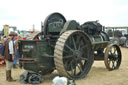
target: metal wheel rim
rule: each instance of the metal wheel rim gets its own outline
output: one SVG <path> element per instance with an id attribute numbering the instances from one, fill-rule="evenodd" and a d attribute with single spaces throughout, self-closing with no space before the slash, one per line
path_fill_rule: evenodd
<path id="1" fill-rule="evenodd" d="M 111 45 L 107 47 L 105 51 L 105 55 L 104 60 L 106 68 L 111 71 L 112 70 L 118 69 L 120 67 L 122 56 L 121 57 L 121 52 L 119 46 L 115 45 Z"/>
<path id="2" fill-rule="evenodd" d="M 88 37 L 85 38 L 85 35 L 83 32 L 74 30 L 75 31 L 71 31 L 71 30 L 63 34 L 62 35 L 60 39 L 58 39 L 57 45 L 59 45 L 62 40 L 63 43 L 64 43 L 62 48 L 63 49 L 58 49 L 61 48 L 57 46 L 54 48 L 56 48 L 54 53 L 55 59 L 54 57 L 56 67 L 60 74 L 67 77 L 71 79 L 79 79 L 85 77 L 89 71 L 93 62 L 93 57 L 94 59 L 93 55 L 92 46 L 90 41 Z M 83 35 L 80 37 L 83 37 L 84 35 L 84 40 L 82 41 L 86 41 L 87 45 L 85 45 L 85 42 L 84 43 L 81 47 L 82 52 L 83 50 L 82 54 L 82 57 L 80 57 L 81 55 L 77 54 L 77 50 L 75 50 L 77 56 L 76 57 L 73 50 L 76 49 L 76 48 L 80 49 L 80 47 L 76 46 L 75 45 L 74 41 L 76 40 L 75 38 L 74 40 L 71 36 L 75 34 L 77 35 L 77 33 Z M 72 38 L 71 41 L 73 42 L 68 42 L 69 43 L 73 43 L 72 46 L 68 44 L 67 46 L 67 43 L 68 39 L 70 39 L 69 37 L 71 37 Z M 64 54 L 66 53 L 64 52 L 68 52 L 68 55 L 71 55 L 73 56 L 71 56 L 65 57 L 68 56 Z M 58 55 L 58 51 L 60 50 L 63 50 L 61 54 L 59 53 Z M 88 56 L 86 54 L 84 51 L 85 51 L 85 47 L 86 48 Z M 65 37 L 65 39 L 67 39 L 63 42 L 62 38 L 63 39 L 64 38 Z M 72 51 L 72 52 L 74 54 L 70 54 L 72 53 L 70 52 L 68 51 Z M 88 57 L 83 57 L 83 56 L 87 56 Z M 66 37 L 64 36 L 66 36 L 68 37 Z M 89 47 L 90 45 L 90 49 Z M 75 60 L 76 58 L 76 62 Z M 73 46 L 73 49 L 72 48 Z"/>

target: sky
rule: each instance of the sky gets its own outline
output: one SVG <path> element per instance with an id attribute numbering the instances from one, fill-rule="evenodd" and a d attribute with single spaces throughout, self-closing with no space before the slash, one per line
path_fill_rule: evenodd
<path id="1" fill-rule="evenodd" d="M 75 20 L 81 24 L 85 23 L 83 22 L 99 20 L 100 23 L 105 26 L 128 26 L 128 0 L 1 0 L 0 5 L 0 30 L 4 29 L 3 28 L 3 25 L 7 24 L 10 26 L 15 26 L 20 30 L 28 30 L 33 28 L 33 24 L 35 25 L 35 29 L 40 30 L 41 30 L 41 21 L 44 22 L 45 18 L 50 14 L 56 12 L 58 12 L 64 15 L 67 21 L 68 20 Z"/>

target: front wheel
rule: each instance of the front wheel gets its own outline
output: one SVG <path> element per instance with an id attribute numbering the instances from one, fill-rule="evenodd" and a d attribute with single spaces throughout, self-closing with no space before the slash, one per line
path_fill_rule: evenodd
<path id="1" fill-rule="evenodd" d="M 128 40 L 126 40 L 125 45 L 128 49 Z"/>
<path id="2" fill-rule="evenodd" d="M 106 68 L 111 71 L 112 70 L 118 69 L 120 67 L 122 56 L 121 55 L 121 51 L 118 45 L 114 45 L 112 44 L 110 45 L 106 48 L 105 53 L 104 60 Z"/>

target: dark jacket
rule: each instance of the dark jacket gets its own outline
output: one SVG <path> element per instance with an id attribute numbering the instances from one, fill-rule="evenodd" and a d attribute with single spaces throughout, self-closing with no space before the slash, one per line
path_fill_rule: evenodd
<path id="1" fill-rule="evenodd" d="M 4 53 L 6 60 L 12 61 L 12 59 L 10 55 L 9 54 L 9 43 L 11 39 L 7 39 L 7 41 L 5 43 L 5 49 Z"/>

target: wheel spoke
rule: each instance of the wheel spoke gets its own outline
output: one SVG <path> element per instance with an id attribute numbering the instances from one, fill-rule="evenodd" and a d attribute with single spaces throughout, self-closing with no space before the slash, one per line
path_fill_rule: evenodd
<path id="1" fill-rule="evenodd" d="M 83 47 L 85 45 L 83 39 L 83 38 L 80 40 L 80 43 Z"/>
<path id="2" fill-rule="evenodd" d="M 118 59 L 115 61 L 116 65 L 114 66 L 117 66 L 118 60 Z"/>
<path id="3" fill-rule="evenodd" d="M 64 64 L 65 64 L 65 68 L 68 70 L 70 70 L 73 74 L 72 68 L 73 70 L 72 64 L 72 60 L 69 60 L 67 59 Z"/>
<path id="4" fill-rule="evenodd" d="M 71 74 L 74 75 L 73 68 L 72 62 L 71 64 Z"/>
<path id="5" fill-rule="evenodd" d="M 117 51 L 115 47 L 114 50 L 114 55 L 116 51 Z"/>
<path id="6" fill-rule="evenodd" d="M 81 37 L 82 36 L 77 36 L 76 38 L 76 42 L 78 45 L 80 41 L 79 41 Z"/>
<path id="7" fill-rule="evenodd" d="M 66 65 L 64 66 L 68 68 L 68 65 L 70 68 L 69 61 L 70 60 L 66 60 L 64 64 Z"/>
<path id="8" fill-rule="evenodd" d="M 63 49 L 64 52 L 69 53 L 68 51 L 64 50 Z"/>
<path id="9" fill-rule="evenodd" d="M 82 68 L 80 67 L 82 66 L 77 65 L 81 73 L 82 72 L 83 72 Z"/>
<path id="10" fill-rule="evenodd" d="M 116 68 L 115 67 L 114 63 L 116 62 L 113 60 L 112 61 L 112 69 Z"/>
<path id="11" fill-rule="evenodd" d="M 84 63 L 83 65 L 82 61 L 80 61 L 80 65 L 83 70 L 84 67 Z"/>
<path id="12" fill-rule="evenodd" d="M 111 69 L 112 60 L 109 58 L 108 59 L 108 64 Z"/>
<path id="13" fill-rule="evenodd" d="M 72 58 L 74 56 L 72 55 L 67 55 L 69 56 L 64 56 L 64 60 L 66 58 Z"/>
<path id="14" fill-rule="evenodd" d="M 117 50 L 114 55 L 117 57 L 118 57 L 118 55 Z"/>
<path id="15" fill-rule="evenodd" d="M 72 69 L 73 69 L 71 66 L 71 73 L 72 77 L 74 74 Z"/>
<path id="16" fill-rule="evenodd" d="M 74 53 L 74 50 L 66 44 L 65 45 L 68 49 Z"/>
<path id="17" fill-rule="evenodd" d="M 114 61 L 118 63 L 119 59 L 117 59 Z"/>
<path id="18" fill-rule="evenodd" d="M 89 46 L 85 45 L 79 49 L 82 51 L 86 51 L 84 49 L 88 47 Z"/>
<path id="19" fill-rule="evenodd" d="M 80 40 L 78 46 L 78 50 L 80 50 L 85 47 L 86 46 L 84 45 L 82 40 Z M 83 46 L 84 46 L 84 47 L 83 47 Z"/>
<path id="20" fill-rule="evenodd" d="M 70 67 L 72 63 L 72 59 L 69 63 L 69 65 Z"/>
<path id="21" fill-rule="evenodd" d="M 80 40 L 81 36 L 77 36 L 76 39 L 77 48 L 79 51 L 80 45 Z"/>
<path id="22" fill-rule="evenodd" d="M 80 44 L 78 44 L 78 50 L 80 50 Z"/>
<path id="23" fill-rule="evenodd" d="M 113 55 L 112 50 L 109 51 L 111 55 L 112 53 Z"/>
<path id="24" fill-rule="evenodd" d="M 72 39 L 72 40 L 75 50 L 77 50 L 76 45 L 74 38 L 73 36 Z"/>
<path id="25" fill-rule="evenodd" d="M 82 57 L 79 58 L 82 60 L 88 60 L 88 58 Z"/>
<path id="26" fill-rule="evenodd" d="M 76 67 L 75 65 L 74 71 L 74 75 L 76 75 Z"/>

